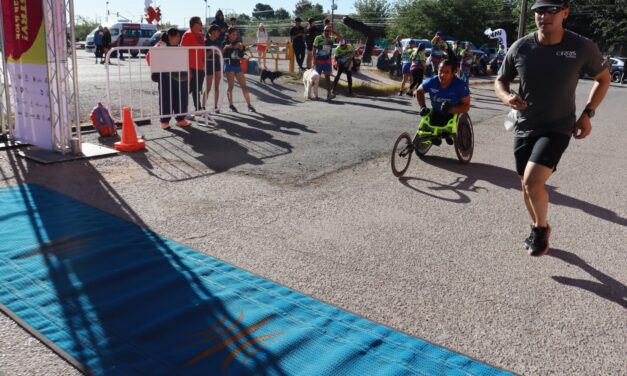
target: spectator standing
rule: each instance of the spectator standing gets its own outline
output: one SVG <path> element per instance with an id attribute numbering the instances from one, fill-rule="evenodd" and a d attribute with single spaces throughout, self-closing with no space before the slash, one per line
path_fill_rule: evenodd
<path id="1" fill-rule="evenodd" d="M 169 123 L 171 119 L 170 114 L 183 114 L 188 112 L 188 93 L 187 88 L 188 84 L 187 80 L 188 76 L 188 72 L 167 72 L 165 73 L 155 73 L 153 80 L 157 80 L 159 91 L 159 98 L 160 112 L 163 117 L 160 120 L 162 129 L 170 129 Z M 156 47 L 175 47 L 179 45 L 180 39 L 180 35 L 177 29 L 173 27 L 167 30 L 167 32 L 162 34 L 161 40 L 157 43 Z M 192 124 L 185 119 L 185 115 L 180 115 L 176 117 L 176 125 L 182 127 L 190 126 Z"/>
<path id="2" fill-rule="evenodd" d="M 102 44 L 103 58 L 100 64 L 104 64 L 106 56 L 108 52 L 111 47 L 111 34 L 108 28 L 104 27 L 103 31 Z"/>
<path id="3" fill-rule="evenodd" d="M 218 10 L 215 15 L 215 17 L 211 24 L 213 25 L 217 25 L 220 29 L 220 34 L 218 38 L 218 40 L 221 46 L 224 44 L 226 33 L 228 26 L 226 22 L 225 23 L 225 18 L 223 12 L 220 10 Z"/>
<path id="4" fill-rule="evenodd" d="M 308 24 L 305 31 L 305 39 L 307 54 L 307 69 L 311 69 L 313 62 L 313 43 L 315 39 L 319 34 L 318 29 L 315 24 L 315 19 L 309 17 Z"/>
<path id="5" fill-rule="evenodd" d="M 267 70 L 267 59 L 268 35 L 266 31 L 263 23 L 260 23 L 258 28 L 257 35 L 257 43 L 256 47 L 260 61 L 263 61 L 263 68 Z"/>
<path id="6" fill-rule="evenodd" d="M 205 70 L 206 76 L 206 88 L 203 94 L 203 98 L 202 105 L 204 109 L 213 85 L 214 87 L 214 112 L 219 114 L 219 88 L 221 80 L 221 62 L 217 60 L 217 55 L 212 51 L 207 51 L 206 54 Z M 220 27 L 214 24 L 212 24 L 207 32 L 205 40 L 205 46 L 210 47 L 215 47 L 222 51 L 222 46 L 219 41 L 220 31 Z"/>
<path id="7" fill-rule="evenodd" d="M 437 74 L 439 67 L 440 62 L 444 59 L 447 52 L 450 48 L 447 42 L 443 38 L 443 32 L 437 32 L 432 40 L 432 50 L 430 58 L 431 58 L 431 66 L 433 74 Z"/>
<path id="8" fill-rule="evenodd" d="M 124 46 L 125 38 L 124 30 L 123 29 L 120 31 L 120 35 L 118 39 L 118 47 L 122 48 Z M 124 51 L 125 50 L 122 49 L 118 50 L 118 59 L 122 61 L 125 60 L 124 55 Z"/>
<path id="9" fill-rule="evenodd" d="M 244 45 L 238 41 L 238 31 L 234 28 L 229 28 L 227 31 L 227 40 L 224 45 L 223 54 L 225 61 L 225 74 L 226 72 L 228 86 L 227 91 L 227 98 L 229 102 L 229 109 L 233 112 L 237 112 L 237 110 L 233 103 L 233 89 L 235 79 L 237 79 L 247 103 L 249 112 L 256 112 L 255 108 L 252 106 L 249 93 L 247 86 L 245 77 L 241 69 L 240 61 L 244 54 Z"/>
<path id="10" fill-rule="evenodd" d="M 460 77 L 468 86 L 472 67 L 473 63 L 475 63 L 475 57 L 471 50 L 471 46 L 468 42 L 463 50 L 460 55 Z"/>
<path id="11" fill-rule="evenodd" d="M 412 82 L 408 94 L 409 95 L 413 96 L 414 89 L 419 87 L 422 83 L 424 78 L 424 73 L 426 69 L 426 62 L 425 45 L 420 42 L 411 57 L 411 61 L 410 72 L 412 76 Z"/>
<path id="12" fill-rule="evenodd" d="M 396 70 L 397 76 L 402 77 L 402 61 L 401 63 L 402 57 L 403 47 L 401 41 L 401 35 L 397 35 L 396 39 L 395 40 L 395 45 L 393 53 L 393 57 L 396 65 Z"/>
<path id="13" fill-rule="evenodd" d="M 290 37 L 294 51 L 297 64 L 300 70 L 304 70 L 303 64 L 305 56 L 305 29 L 301 25 L 302 21 L 300 17 L 296 17 L 294 21 L 294 26 L 290 30 Z"/>
<path id="14" fill-rule="evenodd" d="M 96 63 L 98 63 L 100 58 L 100 62 L 102 62 L 104 57 L 103 52 L 103 30 L 102 26 L 99 26 L 97 31 L 94 34 L 95 53 L 96 59 Z"/>
<path id="15" fill-rule="evenodd" d="M 205 55 L 204 48 L 191 48 L 189 51 L 189 56 L 190 74 L 189 91 L 192 95 L 195 111 L 199 111 L 203 109 L 202 107 L 201 96 L 203 84 L 205 77 Z M 205 47 L 205 39 L 202 33 L 203 25 L 200 17 L 195 16 L 189 20 L 190 29 L 184 33 L 181 42 L 181 46 L 194 47 Z"/>
<path id="16" fill-rule="evenodd" d="M 378 70 L 380 70 L 384 72 L 390 72 L 393 68 L 394 63 L 392 61 L 389 56 L 389 50 L 386 46 L 378 57 L 376 66 Z"/>
<path id="17" fill-rule="evenodd" d="M 352 87 L 352 74 L 353 60 L 355 53 L 355 49 L 351 44 L 347 44 L 346 40 L 342 39 L 338 47 L 335 51 L 335 55 L 337 64 L 337 68 L 338 70 L 333 83 L 333 87 L 332 92 L 335 97 L 336 92 L 336 88 L 342 73 L 346 74 L 348 86 L 348 96 L 353 96 Z"/>
<path id="18" fill-rule="evenodd" d="M 416 44 L 416 41 L 412 39 L 405 47 L 401 55 L 402 69 L 402 79 L 400 87 L 399 95 L 404 95 L 404 90 L 405 84 L 411 80 L 410 71 L 412 62 L 411 58 L 414 52 Z M 411 92 L 406 93 L 411 96 Z"/>
<path id="19" fill-rule="evenodd" d="M 237 24 L 237 18 L 233 17 L 232 16 L 229 20 L 229 28 L 234 28 L 238 33 L 238 40 L 241 44 L 243 41 L 242 36 L 242 32 L 239 28 Z"/>

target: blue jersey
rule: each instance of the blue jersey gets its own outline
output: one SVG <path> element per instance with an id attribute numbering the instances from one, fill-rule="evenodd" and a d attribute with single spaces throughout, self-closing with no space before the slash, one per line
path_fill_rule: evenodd
<path id="1" fill-rule="evenodd" d="M 470 95 L 469 89 L 463 81 L 457 77 L 453 77 L 451 84 L 446 88 L 442 88 L 438 76 L 434 76 L 422 82 L 422 85 L 424 92 L 429 94 L 434 111 L 440 112 L 442 103 L 446 100 L 450 102 L 452 106 L 456 106 L 460 104 L 461 99 Z"/>

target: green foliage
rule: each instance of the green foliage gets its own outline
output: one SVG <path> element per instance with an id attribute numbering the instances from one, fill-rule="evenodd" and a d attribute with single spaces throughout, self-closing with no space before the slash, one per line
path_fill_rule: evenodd
<path id="1" fill-rule="evenodd" d="M 275 17 L 280 20 L 283 20 L 290 19 L 290 13 L 286 10 L 284 8 L 280 8 L 275 11 Z"/>
<path id="2" fill-rule="evenodd" d="M 75 25 L 75 35 L 76 39 L 80 41 L 84 41 L 89 33 L 97 27 L 99 26 L 99 22 L 92 21 L 87 18 L 82 16 L 78 16 Z"/>
<path id="3" fill-rule="evenodd" d="M 570 3 L 570 14 L 565 23 L 565 27 L 594 40 L 599 44 L 602 49 L 614 50 L 614 47 L 627 46 L 627 0 L 577 0 Z"/>
<path id="4" fill-rule="evenodd" d="M 299 0 L 295 6 L 294 14 L 296 17 L 300 17 L 305 21 L 310 18 L 313 18 L 317 20 L 321 20 L 325 17 L 322 5 L 318 3 L 314 4 L 308 0 Z"/>
<path id="5" fill-rule="evenodd" d="M 445 34 L 458 39 L 471 41 L 478 44 L 487 40 L 483 33 L 486 28 L 504 28 L 510 36 L 516 20 L 512 13 L 513 2 L 500 0 L 399 0 L 394 10 L 396 21 L 390 25 L 389 36 L 398 34 L 406 36 L 431 39 L 436 31 L 441 31 Z"/>
<path id="6" fill-rule="evenodd" d="M 275 17 L 275 13 L 273 9 L 270 5 L 267 4 L 257 3 L 254 8 L 252 14 L 254 19 L 257 20 L 267 20 L 274 19 Z"/>
<path id="7" fill-rule="evenodd" d="M 246 24 L 250 22 L 251 21 L 251 17 L 246 14 L 242 13 L 237 16 L 238 24 Z"/>

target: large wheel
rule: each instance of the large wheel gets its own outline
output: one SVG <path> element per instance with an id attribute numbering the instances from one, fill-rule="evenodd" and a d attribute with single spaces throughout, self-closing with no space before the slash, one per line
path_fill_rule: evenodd
<path id="1" fill-rule="evenodd" d="M 457 126 L 457 132 L 454 138 L 454 144 L 456 153 L 459 161 L 465 164 L 469 163 L 472 157 L 474 149 L 474 134 L 471 120 L 467 113 L 460 115 Z"/>
<path id="2" fill-rule="evenodd" d="M 613 72 L 612 73 L 611 77 L 613 82 L 618 83 L 619 83 L 621 78 L 622 72 L 621 72 L 617 70 Z"/>
<path id="3" fill-rule="evenodd" d="M 409 167 L 412 155 L 414 150 L 413 149 L 411 137 L 408 133 L 404 132 L 397 139 L 394 145 L 391 157 L 391 166 L 394 176 L 399 177 L 403 176 Z"/>
<path id="4" fill-rule="evenodd" d="M 430 142 L 418 142 L 415 148 L 415 152 L 418 157 L 422 157 L 425 156 L 430 149 L 433 144 Z M 416 137 L 420 137 L 417 134 Z"/>

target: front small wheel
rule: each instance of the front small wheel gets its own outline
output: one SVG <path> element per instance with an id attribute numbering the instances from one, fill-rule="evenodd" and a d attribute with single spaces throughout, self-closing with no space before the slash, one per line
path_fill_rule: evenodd
<path id="1" fill-rule="evenodd" d="M 474 149 L 474 134 L 471 120 L 467 113 L 465 113 L 459 117 L 457 128 L 457 132 L 454 137 L 454 144 L 456 153 L 459 161 L 464 164 L 469 163 L 472 158 Z"/>
<path id="2" fill-rule="evenodd" d="M 414 149 L 413 148 L 412 141 L 410 136 L 407 132 L 403 132 L 397 139 L 394 145 L 391 157 L 391 166 L 394 176 L 399 177 L 403 176 L 409 167 L 409 166 Z"/>

